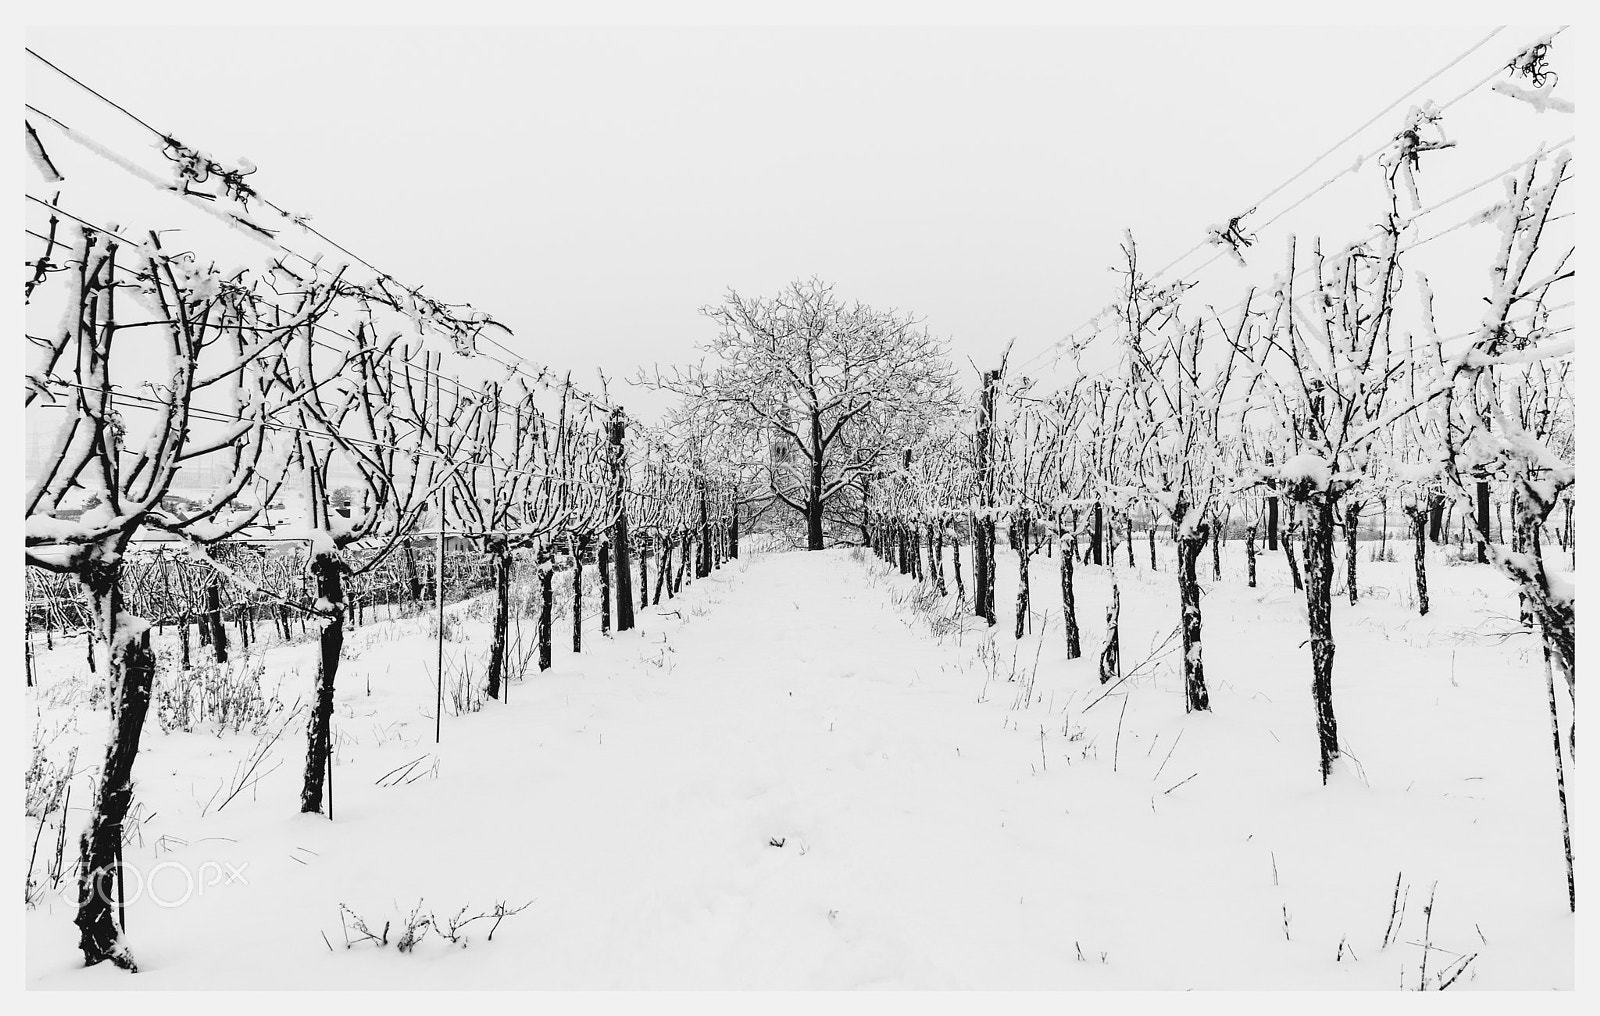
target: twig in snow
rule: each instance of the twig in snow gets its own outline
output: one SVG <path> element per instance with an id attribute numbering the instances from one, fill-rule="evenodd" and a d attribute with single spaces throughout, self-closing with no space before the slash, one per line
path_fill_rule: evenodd
<path id="1" fill-rule="evenodd" d="M 1432 949 L 1431 940 L 1431 917 L 1437 885 L 1436 880 L 1430 888 L 1430 894 L 1428 904 L 1424 907 L 1425 919 L 1425 926 L 1422 946 L 1423 950 L 1419 982 L 1419 990 L 1426 990 L 1426 984 L 1428 955 Z"/>
<path id="2" fill-rule="evenodd" d="M 1128 698 L 1125 694 L 1122 708 L 1119 712 L 1119 717 L 1114 748 L 1113 770 L 1114 774 L 1117 770 L 1120 749 L 1120 737 L 1122 730 L 1123 722 L 1128 702 Z"/>
<path id="3" fill-rule="evenodd" d="M 255 775 L 258 768 L 269 756 L 274 746 L 284 733 L 289 725 L 298 715 L 302 707 L 297 706 L 274 732 L 261 740 L 246 761 L 248 764 L 232 790 L 216 808 L 219 813 L 245 789 L 253 786 L 266 776 L 281 766 L 281 762 L 259 775 Z"/>
<path id="4" fill-rule="evenodd" d="M 1169 794 L 1191 780 L 1196 777 L 1199 773 L 1193 773 L 1178 783 L 1164 791 L 1162 795 Z"/>
<path id="5" fill-rule="evenodd" d="M 531 900 L 526 903 L 513 909 L 509 909 L 504 901 L 497 903 L 494 914 L 495 919 L 487 938 L 491 942 L 494 933 L 498 928 L 499 924 L 505 917 L 517 914 L 531 905 L 535 901 Z"/>
<path id="6" fill-rule="evenodd" d="M 1391 911 L 1383 940 L 1382 948 L 1386 948 L 1391 941 L 1396 930 L 1396 919 L 1400 912 L 1401 884 L 1403 876 L 1403 870 L 1397 876 L 1391 904 Z"/>
<path id="7" fill-rule="evenodd" d="M 385 781 L 392 777 L 396 777 L 394 786 L 399 783 L 421 762 L 429 756 L 425 755 L 395 768 L 384 774 L 374 781 L 375 786 L 385 786 Z"/>
<path id="8" fill-rule="evenodd" d="M 1145 667 L 1153 663 L 1162 652 L 1178 636 L 1179 628 L 1175 627 L 1160 643 L 1154 645 L 1149 656 L 1108 686 L 1101 695 L 1084 707 L 1085 712 L 1114 691 L 1122 684 L 1138 675 Z"/>
<path id="9" fill-rule="evenodd" d="M 1478 954 L 1474 953 L 1456 962 L 1460 965 L 1455 967 L 1455 971 L 1446 979 L 1442 979 L 1438 989 L 1441 991 L 1447 989 L 1467 968 L 1476 958 Z M 1447 966 L 1446 973 L 1451 969 Z M 1441 978 L 1443 978 L 1443 973 L 1440 974 Z"/>
<path id="10" fill-rule="evenodd" d="M 1180 731 L 1179 735 L 1175 739 L 1172 745 L 1159 768 L 1152 778 L 1154 780 L 1159 778 L 1167 763 L 1178 745 L 1181 741 L 1184 731 Z"/>

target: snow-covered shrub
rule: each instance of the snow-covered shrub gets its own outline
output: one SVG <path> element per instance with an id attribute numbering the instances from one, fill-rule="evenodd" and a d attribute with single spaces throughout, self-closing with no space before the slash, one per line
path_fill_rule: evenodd
<path id="1" fill-rule="evenodd" d="M 35 693 L 41 710 L 52 711 L 75 707 L 80 697 L 85 697 L 85 684 L 79 677 L 65 677 L 48 685 L 37 688 Z"/>
<path id="2" fill-rule="evenodd" d="M 25 773 L 25 815 L 34 818 L 45 816 L 59 807 L 62 795 L 75 767 L 76 748 L 69 753 L 64 763 L 53 763 L 46 754 L 61 732 L 60 727 L 47 735 L 42 726 L 36 724 L 33 733 L 30 761 Z"/>
<path id="3" fill-rule="evenodd" d="M 448 641 L 464 641 L 465 637 L 462 628 L 462 619 L 455 614 L 446 613 L 443 620 L 443 640 Z M 426 636 L 431 639 L 439 639 L 441 630 L 437 613 L 430 613 L 427 617 L 424 629 Z"/>
<path id="4" fill-rule="evenodd" d="M 167 667 L 158 672 L 151 703 L 163 732 L 191 732 L 208 728 L 215 734 L 232 733 L 260 734 L 283 706 L 275 692 L 267 694 L 262 687 L 265 657 L 255 656 L 220 664 L 210 663 L 185 671 Z"/>
<path id="5" fill-rule="evenodd" d="M 452 666 L 446 676 L 445 687 L 445 705 L 450 714 L 456 716 L 481 710 L 487 697 L 482 674 L 475 673 L 470 659 L 463 659 L 459 665 Z"/>
<path id="6" fill-rule="evenodd" d="M 408 914 L 393 921 L 386 920 L 380 930 L 374 931 L 362 916 L 343 903 L 339 904 L 341 928 L 345 949 L 368 941 L 381 949 L 389 944 L 391 930 L 399 930 L 393 944 L 400 953 L 412 953 L 425 938 L 431 928 L 442 941 L 465 948 L 470 939 L 463 930 L 474 921 L 490 921 L 485 940 L 490 941 L 504 919 L 516 915 L 532 905 L 532 900 L 513 908 L 504 901 L 497 902 L 491 910 L 467 916 L 470 905 L 465 905 L 442 921 L 430 910 L 425 911 L 425 902 L 420 899 Z M 324 935 L 331 951 L 331 940 Z"/>

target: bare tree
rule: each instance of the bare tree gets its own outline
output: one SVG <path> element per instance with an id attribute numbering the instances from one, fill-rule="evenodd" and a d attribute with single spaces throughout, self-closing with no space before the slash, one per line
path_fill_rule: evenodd
<path id="1" fill-rule="evenodd" d="M 1136 247 L 1131 236 L 1125 240 L 1125 301 L 1122 317 L 1128 345 L 1130 416 L 1135 497 L 1162 512 L 1173 527 L 1177 548 L 1177 579 L 1180 603 L 1186 711 L 1209 711 L 1209 695 L 1204 676 L 1201 605 L 1195 561 L 1208 539 L 1220 539 L 1214 524 L 1222 482 L 1220 471 L 1220 416 L 1232 375 L 1236 351 L 1250 316 L 1250 296 L 1245 299 L 1238 326 L 1228 337 L 1233 340 L 1220 358 L 1207 358 L 1206 323 L 1200 318 L 1191 323 L 1180 320 L 1174 291 L 1152 294 L 1139 273 Z"/>
<path id="2" fill-rule="evenodd" d="M 130 268 L 118 263 L 126 244 L 116 235 L 74 228 L 62 263 L 71 266 L 63 329 L 42 342 L 30 368 L 28 402 L 60 411 L 46 468 L 29 482 L 25 495 L 26 563 L 76 577 L 92 606 L 97 633 L 106 646 L 112 723 L 89 826 L 81 840 L 78 924 L 86 964 L 108 961 L 131 970 L 137 969 L 114 907 L 123 828 L 133 794 L 132 773 L 156 668 L 149 623 L 126 609 L 123 585 L 124 556 L 137 531 L 148 525 L 208 536 L 225 535 L 234 525 L 215 521 L 249 486 L 270 480 L 275 467 L 266 464 L 265 415 L 247 408 L 233 414 L 196 408 L 198 394 L 232 385 L 249 402 L 269 383 L 257 368 L 284 340 L 281 328 L 246 336 L 242 329 L 258 324 L 253 294 L 239 274 L 225 277 L 189 256 L 168 257 L 155 233 L 137 249 Z M 184 461 L 206 454 L 231 455 L 233 475 L 206 504 L 182 517 L 162 507 Z M 89 491 L 97 504 L 74 523 L 62 517 L 63 507 L 75 491 Z M 140 331 L 128 343 L 117 342 L 124 333 L 152 327 L 164 336 L 162 362 L 150 367 L 150 346 Z M 208 436 L 197 436 L 203 420 L 219 424 Z"/>
<path id="3" fill-rule="evenodd" d="M 763 429 L 798 454 L 804 468 L 798 487 L 786 490 L 774 480 L 771 494 L 805 519 L 808 550 L 824 547 L 825 509 L 847 491 L 859 491 L 861 482 L 891 453 L 915 443 L 917 424 L 953 400 L 952 379 L 942 344 L 907 315 L 839 301 L 831 286 L 814 279 L 794 282 L 775 298 L 747 298 L 730 289 L 723 304 L 702 310 L 719 326 L 719 334 L 705 349 L 713 364 L 640 378 L 640 383 L 698 402 L 716 403 L 726 415 L 749 427 Z"/>
<path id="4" fill-rule="evenodd" d="M 1542 639 L 1557 788 L 1561 809 L 1570 906 L 1576 908 L 1555 673 L 1563 677 L 1570 697 L 1575 699 L 1575 591 L 1569 577 L 1554 574 L 1545 561 L 1538 531 L 1575 478 L 1564 360 L 1575 345 L 1549 322 L 1548 298 L 1552 285 L 1575 276 L 1570 251 L 1537 272 L 1534 267 L 1557 193 L 1569 176 L 1570 152 L 1563 151 L 1547 159 L 1531 158 L 1507 184 L 1506 200 L 1496 208 L 1493 222 L 1501 232 L 1485 314 L 1465 349 L 1443 361 L 1442 430 L 1445 436 L 1444 477 L 1494 565 L 1510 578 L 1538 624 Z M 1464 510 L 1484 474 L 1501 478 L 1514 491 L 1516 547 L 1509 551 L 1491 542 L 1484 519 Z M 1575 717 L 1568 735 L 1568 753 L 1575 753 Z"/>
<path id="5" fill-rule="evenodd" d="M 388 356 L 398 346 L 399 334 L 377 341 L 367 322 L 358 322 L 350 334 L 353 349 L 329 357 L 307 336 L 279 366 L 284 385 L 311 394 L 297 403 L 295 464 L 302 483 L 309 542 L 309 568 L 315 587 L 314 609 L 320 616 L 318 669 L 308 731 L 308 745 L 301 800 L 301 812 L 321 812 L 331 745 L 331 715 L 347 611 L 346 577 L 374 568 L 412 531 L 436 488 L 449 480 L 484 408 L 483 395 L 452 384 L 449 410 L 439 371 L 416 366 L 406 356 L 397 372 Z M 357 476 L 348 516 L 336 506 L 332 478 L 335 464 Z M 367 545 L 365 562 L 354 566 L 343 552 L 360 541 Z"/>

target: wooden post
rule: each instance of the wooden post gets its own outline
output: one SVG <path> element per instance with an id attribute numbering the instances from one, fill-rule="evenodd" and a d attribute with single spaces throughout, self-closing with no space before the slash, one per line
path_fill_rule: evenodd
<path id="1" fill-rule="evenodd" d="M 440 743 L 442 731 L 443 675 L 443 647 L 445 624 L 444 595 L 445 591 L 445 578 L 444 494 L 442 488 L 438 496 L 438 526 L 436 538 L 435 572 L 436 584 L 435 588 L 437 629 L 436 648 L 436 744 Z"/>

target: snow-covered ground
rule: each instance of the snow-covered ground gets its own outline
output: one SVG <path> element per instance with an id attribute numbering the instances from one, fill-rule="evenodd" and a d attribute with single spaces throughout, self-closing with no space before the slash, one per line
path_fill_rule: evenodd
<path id="1" fill-rule="evenodd" d="M 603 640 L 591 625 L 581 657 L 558 631 L 555 668 L 514 684 L 507 702 L 444 718 L 441 745 L 433 744 L 433 644 L 425 618 L 372 623 L 352 633 L 338 692 L 334 820 L 297 814 L 304 724 L 296 717 L 262 769 L 283 764 L 219 811 L 214 794 L 259 743 L 253 734 L 163 733 L 152 718 L 135 771 L 140 819 L 124 860 L 157 890 L 128 901 L 129 939 L 142 973 L 79 966 L 69 880 L 27 914 L 26 982 L 33 987 L 560 987 L 1411 988 L 1460 963 L 1456 988 L 1571 988 L 1575 976 L 1542 672 L 1532 639 L 1517 633 L 1510 585 L 1484 566 L 1432 567 L 1434 613 L 1423 620 L 1407 602 L 1410 564 L 1362 564 L 1362 604 L 1336 603 L 1336 707 L 1347 758 L 1327 788 L 1318 777 L 1302 599 L 1289 588 L 1281 555 L 1262 555 L 1260 589 L 1245 588 L 1242 548 L 1229 545 L 1221 583 L 1201 556 L 1210 714 L 1185 715 L 1172 652 L 1105 697 L 1094 672 L 1110 585 L 1105 568 L 1077 570 L 1085 658 L 1063 661 L 1057 561 L 1034 561 L 1032 635 L 1012 644 L 1015 556 L 1000 552 L 1000 626 L 931 624 L 906 602 L 914 583 L 857 551 L 746 556 L 642 615 L 638 631 Z M 81 771 L 99 763 L 106 713 L 86 707 L 82 643 L 45 653 L 30 703 L 57 759 L 79 744 Z M 1153 575 L 1141 542 L 1139 568 L 1121 561 L 1124 668 L 1138 665 L 1178 620 L 1169 547 Z M 373 929 L 404 922 L 417 904 L 439 918 L 532 902 L 487 938 L 489 920 L 470 925 L 466 949 L 429 934 L 411 953 L 354 943 L 341 903 Z M 288 703 L 310 688 L 312 645 L 271 649 L 266 682 Z M 456 664 L 486 654 L 486 625 L 470 603 L 447 650 Z M 74 780 L 68 857 L 92 787 L 83 772 Z M 1405 913 L 1390 918 L 1398 878 Z"/>

